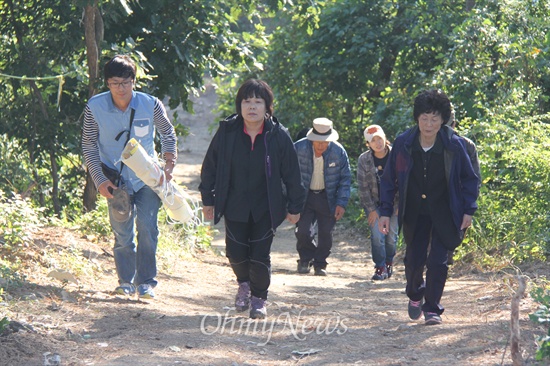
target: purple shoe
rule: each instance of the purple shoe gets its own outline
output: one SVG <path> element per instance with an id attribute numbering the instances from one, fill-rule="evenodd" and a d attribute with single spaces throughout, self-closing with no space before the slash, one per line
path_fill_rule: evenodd
<path id="1" fill-rule="evenodd" d="M 265 319 L 267 315 L 266 306 L 266 300 L 253 296 L 251 298 L 251 303 L 250 318 L 255 319 Z"/>
<path id="2" fill-rule="evenodd" d="M 250 282 L 246 281 L 247 282 L 242 282 L 239 284 L 239 288 L 237 294 L 235 298 L 235 307 L 237 312 L 241 312 L 245 311 L 249 309 L 250 301 Z"/>

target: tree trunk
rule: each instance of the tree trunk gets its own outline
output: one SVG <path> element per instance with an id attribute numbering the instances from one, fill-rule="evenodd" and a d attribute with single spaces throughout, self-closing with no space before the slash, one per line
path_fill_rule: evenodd
<path id="1" fill-rule="evenodd" d="M 89 98 L 96 94 L 98 89 L 99 69 L 100 44 L 103 38 L 103 23 L 100 12 L 97 5 L 97 0 L 93 4 L 85 6 L 85 38 L 87 54 L 87 60 L 89 72 Z M 85 213 L 96 209 L 97 205 L 97 189 L 95 186 L 88 170 L 86 168 L 86 183 L 83 195 L 83 205 Z"/>
<path id="2" fill-rule="evenodd" d="M 84 18 L 85 28 L 85 38 L 87 57 L 87 61 L 89 73 L 89 83 L 88 87 L 89 93 L 89 98 L 90 98 L 97 93 L 98 69 L 98 63 L 99 55 L 98 44 L 96 38 L 96 15 L 100 16 L 99 12 L 96 12 L 97 8 L 97 1 L 94 1 L 94 4 L 85 6 L 85 14 Z"/>
<path id="3" fill-rule="evenodd" d="M 515 294 L 512 299 L 511 306 L 511 319 L 510 323 L 511 337 L 511 354 L 512 362 L 513 366 L 523 366 L 524 362 L 521 353 L 521 338 L 519 320 L 519 308 L 522 297 L 523 298 L 526 287 L 526 281 L 525 277 L 521 276 L 517 276 L 518 280 L 518 288 Z"/>
<path id="4" fill-rule="evenodd" d="M 54 210 L 55 214 L 59 217 L 61 217 L 61 205 L 59 201 L 59 185 L 58 166 L 56 158 L 56 153 L 54 148 L 52 147 L 50 151 L 50 158 L 52 182 L 52 198 Z"/>
<path id="5" fill-rule="evenodd" d="M 84 212 L 89 212 L 95 210 L 97 207 L 97 190 L 95 186 L 91 176 L 88 170 L 86 170 L 86 182 L 83 194 Z"/>

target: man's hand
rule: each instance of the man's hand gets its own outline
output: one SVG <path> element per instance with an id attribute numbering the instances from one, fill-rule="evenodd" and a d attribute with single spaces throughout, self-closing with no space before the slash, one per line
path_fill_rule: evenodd
<path id="1" fill-rule="evenodd" d="M 286 220 L 292 224 L 296 224 L 299 220 L 300 218 L 300 214 L 293 214 L 287 213 L 286 218 Z"/>
<path id="2" fill-rule="evenodd" d="M 342 207 L 340 206 L 336 206 L 335 213 L 335 217 L 336 221 L 340 220 L 343 216 L 346 210 Z"/>
<path id="3" fill-rule="evenodd" d="M 108 180 L 104 182 L 98 187 L 98 192 L 104 197 L 108 199 L 112 199 L 113 197 L 112 192 L 117 189 L 119 189 L 109 180 Z"/>
<path id="4" fill-rule="evenodd" d="M 373 228 L 374 224 L 379 218 L 378 212 L 375 210 L 371 212 L 370 212 L 368 216 L 368 223 L 371 228 Z"/>
<path id="5" fill-rule="evenodd" d="M 175 160 L 168 160 L 165 162 L 164 169 L 164 174 L 166 178 L 166 181 L 169 182 L 171 181 L 173 177 L 172 175 L 175 165 Z"/>
<path id="6" fill-rule="evenodd" d="M 172 175 L 174 168 L 176 164 L 176 160 L 177 160 L 175 155 L 171 153 L 163 153 L 163 158 L 165 162 L 164 169 L 164 174 L 166 178 L 166 181 L 169 182 L 171 181 L 173 177 Z"/>

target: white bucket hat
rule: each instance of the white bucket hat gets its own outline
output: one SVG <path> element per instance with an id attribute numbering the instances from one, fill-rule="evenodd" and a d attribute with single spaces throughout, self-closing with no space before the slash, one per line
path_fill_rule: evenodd
<path id="1" fill-rule="evenodd" d="M 313 128 L 309 130 L 306 136 L 308 140 L 313 141 L 337 141 L 339 137 L 338 133 L 333 128 L 333 123 L 330 119 L 324 118 L 317 118 L 313 120 Z"/>

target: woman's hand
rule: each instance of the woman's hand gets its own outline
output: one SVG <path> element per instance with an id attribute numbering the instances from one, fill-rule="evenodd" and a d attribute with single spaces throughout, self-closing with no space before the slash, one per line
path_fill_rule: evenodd
<path id="1" fill-rule="evenodd" d="M 380 232 L 384 234 L 388 234 L 389 230 L 390 222 L 390 218 L 386 216 L 381 216 L 379 219 L 378 224 L 378 228 Z"/>
<path id="2" fill-rule="evenodd" d="M 462 224 L 460 229 L 463 230 L 471 226 L 473 217 L 474 216 L 470 215 L 464 214 Z"/>
<path id="3" fill-rule="evenodd" d="M 210 221 L 214 219 L 214 206 L 204 206 L 203 209 L 203 214 L 204 218 L 206 221 Z"/>
<path id="4" fill-rule="evenodd" d="M 287 213 L 286 218 L 286 220 L 290 222 L 291 224 L 295 224 L 299 221 L 300 217 L 300 214 L 293 214 Z"/>

